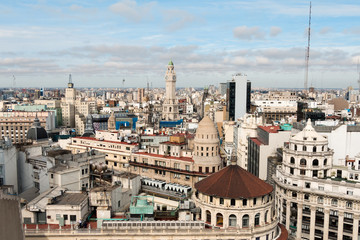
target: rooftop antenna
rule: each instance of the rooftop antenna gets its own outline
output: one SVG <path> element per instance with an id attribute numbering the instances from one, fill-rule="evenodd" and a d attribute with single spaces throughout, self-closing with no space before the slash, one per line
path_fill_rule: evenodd
<path id="1" fill-rule="evenodd" d="M 310 42 L 311 24 L 311 1 L 310 3 L 309 14 L 309 18 L 308 35 L 308 43 L 306 51 L 305 62 L 305 75 L 304 88 L 304 92 L 307 93 L 308 89 L 308 74 L 309 64 L 310 46 Z"/>
<path id="2" fill-rule="evenodd" d="M 16 79 L 14 75 L 13 76 L 13 88 L 17 87 L 16 86 Z"/>
<path id="3" fill-rule="evenodd" d="M 122 84 L 122 88 L 124 88 L 125 79 L 123 77 Z"/>
<path id="4" fill-rule="evenodd" d="M 70 73 L 69 76 L 69 83 L 72 83 L 72 77 Z"/>
<path id="5" fill-rule="evenodd" d="M 357 69 L 357 71 L 359 75 L 358 83 L 359 85 L 359 93 L 360 91 L 360 69 L 359 62 L 360 58 L 358 58 Z"/>

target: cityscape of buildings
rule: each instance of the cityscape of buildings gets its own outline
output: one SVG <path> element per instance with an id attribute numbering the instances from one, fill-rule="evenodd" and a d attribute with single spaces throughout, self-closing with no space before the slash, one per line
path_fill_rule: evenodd
<path id="1" fill-rule="evenodd" d="M 134 82 L 133 87 L 124 86 L 125 78 L 117 82 L 117 88 L 98 82 L 102 87 L 78 87 L 77 71 L 64 77 L 61 82 L 45 84 L 39 87 L 16 87 L 14 74 L 11 88 L 1 81 L 0 88 L 0 240 L 41 240 L 142 239 L 261 240 L 360 240 L 360 88 L 360 76 L 338 89 L 332 86 L 314 87 L 313 80 L 309 78 L 311 21 L 312 7 L 310 2 L 308 25 L 306 32 L 308 44 L 305 53 L 305 73 L 304 86 L 282 87 L 263 85 L 260 74 L 254 77 L 253 65 L 233 54 L 228 60 L 226 50 L 215 54 L 226 56 L 221 63 L 229 66 L 233 74 L 221 72 L 223 65 L 211 65 L 213 72 L 196 62 L 193 67 L 204 73 L 200 80 L 203 87 L 198 87 L 199 82 L 178 86 L 183 75 L 182 59 L 178 65 L 179 54 L 174 58 L 160 57 L 162 81 L 154 87 L 149 79 Z M 148 16 L 158 3 L 121 0 L 109 6 L 111 12 L 121 14 L 130 22 L 145 25 L 153 20 Z M 256 27 L 239 26 L 233 30 L 234 38 L 250 41 L 275 37 L 282 32 L 281 28 L 272 26 L 268 37 Z M 65 54 L 89 59 L 97 52 L 104 51 L 111 55 L 112 48 L 106 45 L 92 49 L 90 54 L 69 53 L 65 50 L 50 53 L 45 51 L 40 54 L 58 56 Z M 257 66 L 274 67 L 268 58 L 256 57 Z M 69 8 L 73 11 L 81 10 L 97 16 L 97 10 L 92 11 L 74 4 Z M 114 57 L 104 65 L 122 67 L 121 59 Z M 240 1 L 229 5 L 235 9 L 238 3 L 242 9 L 250 9 L 251 3 Z M 290 68 L 296 65 L 296 59 L 286 58 Z M 142 52 L 140 48 L 128 48 L 132 54 Z M 320 51 L 314 53 L 315 62 L 322 58 Z M 281 58 L 273 48 L 267 54 Z M 232 62 L 241 62 L 241 68 L 233 68 Z M 50 66 L 57 74 L 63 71 L 44 63 L 44 67 Z M 0 41 L 10 33 L 0 31 Z M 0 65 L 12 61 L 0 58 Z M 187 13 L 168 10 L 173 15 Z M 200 62 L 198 55 L 190 54 L 193 59 Z M 89 64 L 95 72 L 100 71 L 95 65 Z M 148 67 L 137 64 L 135 70 Z M 354 50 L 352 61 L 359 56 Z M 146 38 L 151 42 L 159 36 Z M 210 53 L 205 53 L 209 60 L 213 57 Z M 216 8 L 224 7 L 213 2 Z M 80 51 L 75 46 L 71 51 Z M 176 26 L 172 25 L 172 31 L 176 31 Z M 216 83 L 211 77 L 219 78 Z"/>

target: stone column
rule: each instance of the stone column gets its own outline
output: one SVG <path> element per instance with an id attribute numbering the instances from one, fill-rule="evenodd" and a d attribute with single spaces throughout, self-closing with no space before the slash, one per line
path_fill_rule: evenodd
<path id="1" fill-rule="evenodd" d="M 312 206 L 310 207 L 311 211 L 310 224 L 310 239 L 315 239 L 315 222 L 316 218 L 315 220 L 316 216 L 316 207 Z"/>
<path id="2" fill-rule="evenodd" d="M 223 213 L 223 228 L 228 228 L 229 226 L 229 214 L 227 213 Z"/>
<path id="3" fill-rule="evenodd" d="M 289 230 L 290 230 L 290 213 L 291 215 L 290 206 L 290 201 L 287 201 L 286 204 L 286 229 Z"/>
<path id="4" fill-rule="evenodd" d="M 211 211 L 211 225 L 216 226 L 216 213 L 213 211 Z"/>
<path id="5" fill-rule="evenodd" d="M 359 231 L 358 233 L 359 222 L 360 216 L 358 215 L 353 215 L 353 234 L 352 238 L 353 240 L 357 240 L 358 238 L 358 237 Z"/>
<path id="6" fill-rule="evenodd" d="M 297 215 L 297 228 L 296 237 L 297 239 L 301 239 L 302 225 L 302 218 L 303 206 L 302 204 L 298 204 Z"/>
<path id="7" fill-rule="evenodd" d="M 338 236 L 338 240 L 342 240 L 343 238 L 343 232 L 344 216 L 344 212 L 338 212 L 338 234 L 337 232 Z"/>
<path id="8" fill-rule="evenodd" d="M 330 210 L 328 209 L 324 209 L 324 224 L 323 239 L 328 239 L 328 238 L 329 230 L 328 232 L 329 226 L 329 218 Z"/>

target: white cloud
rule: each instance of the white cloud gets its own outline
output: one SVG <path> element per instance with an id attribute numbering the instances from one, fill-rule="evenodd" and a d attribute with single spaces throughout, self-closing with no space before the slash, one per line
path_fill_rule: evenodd
<path id="1" fill-rule="evenodd" d="M 176 31 L 183 28 L 196 20 L 195 16 L 186 11 L 182 10 L 174 9 L 168 9 L 163 13 L 164 15 L 164 20 L 166 23 L 166 30 L 169 31 Z"/>
<path id="2" fill-rule="evenodd" d="M 323 35 L 326 34 L 327 34 L 333 29 L 330 27 L 324 27 L 320 29 L 319 33 Z"/>
<path id="3" fill-rule="evenodd" d="M 156 4 L 156 2 L 149 2 L 139 6 L 135 0 L 122 0 L 110 6 L 109 9 L 114 13 L 115 13 L 129 21 L 132 22 L 138 23 L 147 19 L 151 18 L 151 13 L 152 9 Z"/>
<path id="4" fill-rule="evenodd" d="M 360 27 L 353 27 L 351 28 L 347 28 L 343 30 L 343 33 L 348 34 L 352 34 L 359 35 L 360 33 Z"/>
<path id="5" fill-rule="evenodd" d="M 243 40 L 249 40 L 249 41 L 253 40 L 257 40 L 264 39 L 265 35 L 265 33 L 261 31 L 259 27 L 255 26 L 256 27 L 238 26 L 240 27 L 236 27 L 233 31 L 234 37 Z"/>
<path id="6" fill-rule="evenodd" d="M 275 37 L 276 36 L 282 32 L 282 29 L 281 28 L 276 26 L 272 26 L 270 29 L 270 35 L 271 37 Z"/>

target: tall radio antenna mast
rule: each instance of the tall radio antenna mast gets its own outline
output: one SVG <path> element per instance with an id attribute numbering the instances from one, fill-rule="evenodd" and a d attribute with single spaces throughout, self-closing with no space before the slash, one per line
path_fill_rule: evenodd
<path id="1" fill-rule="evenodd" d="M 309 64 L 310 46 L 310 42 L 311 24 L 311 1 L 310 3 L 309 14 L 309 18 L 308 35 L 308 45 L 306 50 L 305 65 L 306 63 L 305 70 L 305 74 L 304 89 L 305 93 L 307 93 L 308 87 L 308 74 Z"/>
<path id="2" fill-rule="evenodd" d="M 357 69 L 357 71 L 359 75 L 358 83 L 359 85 L 359 93 L 360 91 L 360 71 L 359 60 L 360 58 L 358 58 Z"/>

